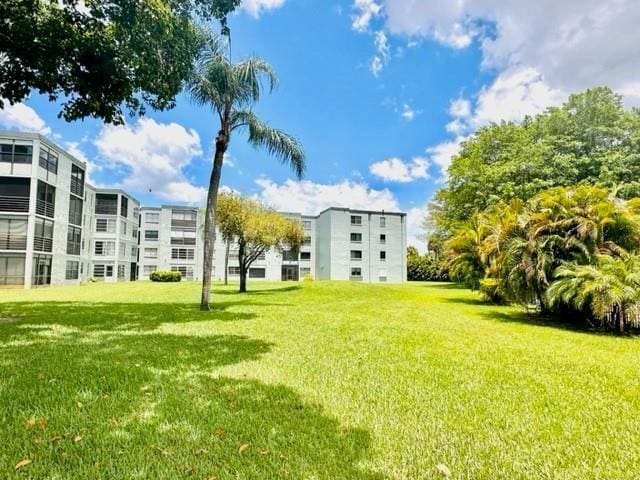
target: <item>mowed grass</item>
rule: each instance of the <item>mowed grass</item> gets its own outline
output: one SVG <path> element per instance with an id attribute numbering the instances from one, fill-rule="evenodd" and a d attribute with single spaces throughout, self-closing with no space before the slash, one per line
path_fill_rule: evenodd
<path id="1" fill-rule="evenodd" d="M 369 285 L 346 283 L 265 284 L 253 282 L 247 295 L 236 294 L 235 287 L 214 286 L 214 312 L 198 312 L 199 285 L 193 283 L 159 284 L 135 283 L 0 292 L 0 478 L 73 479 L 97 478 L 292 479 L 441 479 L 448 468 L 451 478 L 480 479 L 638 479 L 640 474 L 640 344 L 638 339 L 594 334 L 540 324 L 514 308 L 483 305 L 476 294 L 449 284 Z M 31 463 L 14 469 L 24 459 Z"/>

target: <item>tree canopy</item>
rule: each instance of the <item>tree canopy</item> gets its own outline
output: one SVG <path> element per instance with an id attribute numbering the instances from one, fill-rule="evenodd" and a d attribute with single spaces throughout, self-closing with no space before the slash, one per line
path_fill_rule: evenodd
<path id="1" fill-rule="evenodd" d="M 22 101 L 32 90 L 47 95 L 52 100 L 63 99 L 60 115 L 68 121 L 90 117 L 100 118 L 109 123 L 122 123 L 124 106 L 131 114 L 143 114 L 147 106 L 160 110 L 173 107 L 176 97 L 191 74 L 194 61 L 206 38 L 195 23 L 218 19 L 226 27 L 226 15 L 237 7 L 241 0 L 112 0 L 108 1 L 48 0 L 2 0 L 0 7 L 0 109 L 5 101 L 11 104 Z"/>
<path id="2" fill-rule="evenodd" d="M 240 292 L 246 291 L 246 279 L 250 266 L 262 255 L 273 247 L 281 251 L 287 249 L 294 251 L 298 251 L 304 240 L 305 235 L 300 221 L 286 217 L 279 213 L 266 208 L 258 202 L 248 198 L 233 194 L 224 193 L 219 195 L 218 201 L 217 224 L 218 230 L 225 241 L 234 241 L 238 247 L 238 258 L 240 270 Z"/>
<path id="3" fill-rule="evenodd" d="M 621 97 L 605 87 L 597 87 L 572 96 L 560 107 L 549 108 L 546 112 L 518 123 L 509 122 L 495 123 L 480 129 L 463 143 L 459 154 L 453 159 L 448 171 L 449 176 L 447 186 L 437 192 L 430 210 L 439 228 L 449 230 L 460 222 L 470 219 L 475 211 L 481 211 L 493 205 L 515 199 L 527 200 L 543 190 L 558 186 L 575 186 L 582 182 L 614 189 L 621 198 L 640 196 L 640 109 L 624 110 Z"/>

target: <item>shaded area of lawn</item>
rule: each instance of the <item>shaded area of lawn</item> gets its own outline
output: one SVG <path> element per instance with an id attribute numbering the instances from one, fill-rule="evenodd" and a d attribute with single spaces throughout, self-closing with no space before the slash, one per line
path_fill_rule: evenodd
<path id="1" fill-rule="evenodd" d="M 306 403 L 288 386 L 220 376 L 216 369 L 238 363 L 258 361 L 273 348 L 270 343 L 240 335 L 219 335 L 212 331 L 197 335 L 164 333 L 162 326 L 192 322 L 244 321 L 256 315 L 228 310 L 239 302 L 218 302 L 214 312 L 201 314 L 195 306 L 180 304 L 107 304 L 103 302 L 82 304 L 54 303 L 2 304 L 2 312 L 16 312 L 21 317 L 9 327 L 2 326 L 0 402 L 3 446 L 0 456 L 0 476 L 39 478 L 310 478 L 382 478 L 357 468 L 357 462 L 370 446 L 370 435 L 362 429 L 344 428 L 317 405 Z M 25 458 L 32 463 L 16 471 L 13 466 Z"/>

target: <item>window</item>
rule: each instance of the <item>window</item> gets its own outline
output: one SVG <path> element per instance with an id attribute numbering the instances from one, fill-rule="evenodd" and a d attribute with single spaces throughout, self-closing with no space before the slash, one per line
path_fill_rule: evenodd
<path id="1" fill-rule="evenodd" d="M 193 280 L 193 267 L 191 266 L 172 266 L 170 271 L 176 271 L 180 272 L 182 278 L 189 280 Z"/>
<path id="2" fill-rule="evenodd" d="M 105 276 L 108 277 L 113 277 L 113 265 L 106 265 L 105 272 Z"/>
<path id="3" fill-rule="evenodd" d="M 124 279 L 125 277 L 125 265 L 123 264 L 118 264 L 117 274 L 117 278 L 120 279 Z"/>
<path id="4" fill-rule="evenodd" d="M 156 241 L 158 240 L 159 236 L 158 230 L 145 230 L 145 236 L 144 236 L 146 241 Z"/>
<path id="5" fill-rule="evenodd" d="M 256 258 L 257 261 L 265 261 L 266 257 L 266 256 L 265 252 L 261 252 Z"/>
<path id="6" fill-rule="evenodd" d="M 266 269 L 264 268 L 250 268 L 249 273 L 249 278 L 257 278 L 262 279 L 266 278 Z"/>
<path id="7" fill-rule="evenodd" d="M 105 275 L 105 265 L 99 264 L 95 264 L 94 267 L 93 272 L 93 276 L 97 278 L 103 278 Z"/>
<path id="8" fill-rule="evenodd" d="M 379 254 L 380 261 L 386 261 L 386 251 L 380 251 Z"/>
<path id="9" fill-rule="evenodd" d="M 128 216 L 128 198 L 124 196 L 120 196 L 120 215 L 125 218 Z"/>
<path id="10" fill-rule="evenodd" d="M 24 285 L 25 273 L 25 255 L 10 255 L 2 254 L 0 257 L 0 285 Z"/>
<path id="11" fill-rule="evenodd" d="M 66 264 L 65 275 L 65 279 L 68 280 L 77 280 L 79 277 L 79 262 L 77 261 L 67 261 Z"/>
<path id="12" fill-rule="evenodd" d="M 305 230 L 311 230 L 312 224 L 313 223 L 309 220 L 302 220 L 302 228 Z"/>
<path id="13" fill-rule="evenodd" d="M 194 258 L 194 249 L 178 248 L 172 248 L 172 259 L 181 260 L 193 260 Z"/>
<path id="14" fill-rule="evenodd" d="M 351 250 L 350 255 L 351 260 L 359 261 L 362 260 L 362 251 L 358 250 Z"/>
<path id="15" fill-rule="evenodd" d="M 27 242 L 27 220 L 21 219 L 3 218 L 5 219 L 0 219 L 0 250 L 26 250 Z"/>
<path id="16" fill-rule="evenodd" d="M 117 215 L 118 201 L 118 196 L 114 194 L 103 194 L 97 193 L 95 199 L 95 213 L 102 215 Z"/>
<path id="17" fill-rule="evenodd" d="M 37 188 L 36 214 L 52 218 L 54 217 L 55 203 L 55 187 L 39 180 Z"/>
<path id="18" fill-rule="evenodd" d="M 37 254 L 33 256 L 33 262 L 32 285 L 50 285 L 51 281 L 51 273 L 52 257 L 49 255 L 45 255 Z"/>
<path id="19" fill-rule="evenodd" d="M 132 246 L 131 249 L 131 257 L 134 258 L 137 256 L 137 248 L 136 246 Z"/>
<path id="20" fill-rule="evenodd" d="M 379 239 L 380 244 L 386 244 L 386 234 L 380 234 Z"/>
<path id="21" fill-rule="evenodd" d="M 173 209 L 172 212 L 172 221 L 196 222 L 197 217 L 197 213 L 195 210 L 187 209 Z"/>
<path id="22" fill-rule="evenodd" d="M 386 217 L 380 217 L 380 228 L 386 228 Z"/>
<path id="23" fill-rule="evenodd" d="M 228 269 L 228 274 L 232 276 L 236 276 L 240 275 L 240 267 L 233 266 L 229 266 Z"/>
<path id="24" fill-rule="evenodd" d="M 303 245 L 306 246 L 310 246 L 311 244 L 311 237 L 309 236 L 305 236 L 303 240 Z"/>
<path id="25" fill-rule="evenodd" d="M 300 270 L 300 277 L 304 278 L 306 277 L 310 277 L 311 275 L 311 268 L 309 267 L 301 267 Z"/>
<path id="26" fill-rule="evenodd" d="M 82 223 L 82 219 L 83 201 L 79 198 L 73 195 L 70 195 L 69 214 L 69 223 L 80 226 Z"/>
<path id="27" fill-rule="evenodd" d="M 160 214 L 157 212 L 145 212 L 145 213 L 144 217 L 145 223 L 154 224 L 158 224 L 160 219 Z"/>
<path id="28" fill-rule="evenodd" d="M 67 242 L 67 254 L 72 255 L 80 255 L 81 247 L 81 229 L 77 227 L 70 226 L 68 227 Z"/>
<path id="29" fill-rule="evenodd" d="M 177 227 L 172 227 L 171 234 L 171 245 L 196 245 L 196 235 L 195 228 Z"/>
<path id="30" fill-rule="evenodd" d="M 32 145 L 21 145 L 10 143 L 0 144 L 0 162 L 14 164 L 28 164 L 32 163 L 33 148 Z"/>
<path id="31" fill-rule="evenodd" d="M 94 246 L 94 254 L 100 256 L 111 256 L 115 255 L 115 242 L 111 241 L 95 241 Z"/>
<path id="32" fill-rule="evenodd" d="M 301 252 L 300 257 L 301 260 L 304 261 L 310 261 L 311 259 L 311 252 Z"/>
<path id="33" fill-rule="evenodd" d="M 354 267 L 352 268 L 351 269 L 351 273 L 350 275 L 352 279 L 361 279 L 362 277 L 362 269 L 359 267 Z"/>
<path id="34" fill-rule="evenodd" d="M 78 165 L 72 164 L 70 189 L 72 193 L 82 198 L 84 194 L 84 190 L 85 172 Z"/>
<path id="35" fill-rule="evenodd" d="M 143 270 L 144 277 L 145 276 L 149 276 L 149 275 L 157 270 L 157 265 L 144 265 Z"/>
<path id="36" fill-rule="evenodd" d="M 35 217 L 35 221 L 34 250 L 45 252 L 52 252 L 54 221 Z"/>
<path id="37" fill-rule="evenodd" d="M 283 261 L 298 261 L 298 253 L 291 250 L 286 250 L 284 251 L 283 252 Z"/>
<path id="38" fill-rule="evenodd" d="M 380 269 L 379 274 L 379 281 L 382 282 L 386 282 L 387 280 L 387 270 L 385 269 Z"/>
<path id="39" fill-rule="evenodd" d="M 121 230 L 120 234 L 122 235 L 126 235 L 127 231 L 127 225 L 125 221 L 121 221 Z"/>
<path id="40" fill-rule="evenodd" d="M 349 218 L 351 218 L 351 225 L 359 226 L 362 225 L 362 217 L 360 216 L 353 215 Z"/>
<path id="41" fill-rule="evenodd" d="M 351 243 L 361 243 L 362 241 L 362 234 L 360 233 L 351 233 L 350 235 Z"/>
<path id="42" fill-rule="evenodd" d="M 127 252 L 126 245 L 127 244 L 121 243 L 119 245 L 119 256 L 121 257 L 125 257 Z"/>
<path id="43" fill-rule="evenodd" d="M 30 192 L 30 179 L 26 178 L 10 177 L 0 177 L 0 210 L 7 212 L 29 213 Z"/>
<path id="44" fill-rule="evenodd" d="M 115 219 L 111 219 L 97 218 L 96 221 L 96 232 L 107 233 L 115 233 L 116 224 Z"/>
<path id="45" fill-rule="evenodd" d="M 58 157 L 56 153 L 48 148 L 43 146 L 41 146 L 40 150 L 39 165 L 47 171 L 52 173 L 57 174 L 58 161 Z"/>
<path id="46" fill-rule="evenodd" d="M 159 258 L 158 257 L 158 249 L 156 248 L 145 248 L 144 251 L 144 258 L 153 259 Z"/>
<path id="47" fill-rule="evenodd" d="M 138 235 L 138 231 L 137 228 L 134 227 L 132 230 L 132 237 L 133 239 L 137 239 Z"/>

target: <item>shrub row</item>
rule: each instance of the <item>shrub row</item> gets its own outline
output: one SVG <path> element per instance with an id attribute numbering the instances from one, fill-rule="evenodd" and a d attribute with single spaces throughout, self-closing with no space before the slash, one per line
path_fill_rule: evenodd
<path id="1" fill-rule="evenodd" d="M 182 278 L 180 272 L 176 271 L 165 271 L 159 270 L 151 273 L 150 280 L 154 282 L 180 282 Z"/>

